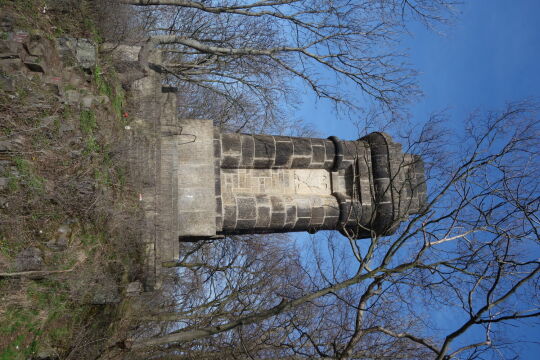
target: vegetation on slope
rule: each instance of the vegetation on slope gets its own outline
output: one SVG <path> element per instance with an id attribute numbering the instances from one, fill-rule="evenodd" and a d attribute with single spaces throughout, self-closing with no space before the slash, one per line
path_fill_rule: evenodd
<path id="1" fill-rule="evenodd" d="M 106 58 L 98 58 L 93 68 L 84 70 L 79 63 L 59 59 L 53 42 L 62 37 L 87 37 L 99 45 L 101 41 L 95 29 L 91 6 L 85 1 L 1 0 L 0 121 L 0 359 L 58 358 L 63 359 L 95 358 L 113 339 L 123 312 L 129 308 L 123 298 L 124 287 L 139 276 L 137 229 L 128 219 L 136 219 L 138 212 L 137 197 L 128 184 L 121 145 L 128 119 L 124 117 L 125 104 L 124 94 Z M 25 53 L 21 59 L 9 52 Z"/>

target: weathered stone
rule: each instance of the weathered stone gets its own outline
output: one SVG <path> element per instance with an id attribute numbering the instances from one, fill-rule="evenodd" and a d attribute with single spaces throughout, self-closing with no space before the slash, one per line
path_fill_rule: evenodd
<path id="1" fill-rule="evenodd" d="M 70 11 L 73 11 L 73 7 L 77 3 L 72 0 L 46 0 L 47 10 L 48 11 L 55 12 L 59 12 L 66 13 Z"/>
<path id="2" fill-rule="evenodd" d="M 0 190 L 3 190 L 7 188 L 9 181 L 9 179 L 4 177 L 0 177 Z"/>
<path id="3" fill-rule="evenodd" d="M 286 207 L 286 223 L 290 223 L 292 224 L 296 223 L 297 217 L 297 209 L 295 205 L 291 205 Z"/>
<path id="4" fill-rule="evenodd" d="M 225 205 L 223 208 L 223 228 L 226 229 L 234 229 L 236 226 L 236 206 L 229 206 Z"/>
<path id="5" fill-rule="evenodd" d="M 16 271 L 20 272 L 27 271 L 32 271 L 41 270 L 43 263 L 42 251 L 35 247 L 31 247 L 21 251 L 16 257 L 14 266 Z"/>
<path id="6" fill-rule="evenodd" d="M 256 206 L 255 199 L 253 198 L 244 198 L 240 197 L 236 199 L 237 203 L 237 207 L 238 219 L 255 219 L 257 211 L 256 210 Z"/>
<path id="7" fill-rule="evenodd" d="M 26 43 L 29 36 L 28 32 L 19 30 L 15 32 L 10 34 L 10 40 L 20 43 Z"/>
<path id="8" fill-rule="evenodd" d="M 41 342 L 36 354 L 34 355 L 33 355 L 32 359 L 39 360 L 58 360 L 59 358 L 59 350 L 52 347 L 45 342 Z"/>
<path id="9" fill-rule="evenodd" d="M 80 102 L 83 108 L 88 109 L 92 107 L 95 103 L 98 103 L 98 100 L 92 95 L 84 95 L 80 101 Z"/>
<path id="10" fill-rule="evenodd" d="M 311 210 L 311 225 L 320 225 L 324 222 L 325 212 L 323 207 L 313 207 Z"/>
<path id="11" fill-rule="evenodd" d="M 311 158 L 311 151 L 312 151 L 310 139 L 302 138 L 292 138 L 292 140 L 294 148 L 294 156 L 310 156 Z"/>
<path id="12" fill-rule="evenodd" d="M 272 229 L 279 230 L 283 229 L 285 223 L 285 219 L 286 217 L 285 213 L 281 213 L 272 211 L 271 218 L 270 228 Z"/>
<path id="13" fill-rule="evenodd" d="M 318 163 L 323 164 L 325 161 L 325 148 L 322 146 L 312 146 L 312 158 L 311 162 L 313 166 L 314 163 Z"/>
<path id="14" fill-rule="evenodd" d="M 24 138 L 20 135 L 13 137 L 8 140 L 0 140 L 0 152 L 11 152 L 15 151 L 19 149 L 23 146 L 24 142 Z"/>
<path id="15" fill-rule="evenodd" d="M 281 198 L 277 196 L 271 196 L 272 212 L 282 212 L 285 210 L 284 205 L 284 204 Z"/>
<path id="16" fill-rule="evenodd" d="M 81 96 L 80 92 L 79 92 L 75 90 L 69 90 L 65 91 L 62 97 L 62 102 L 71 105 L 79 104 Z"/>
<path id="17" fill-rule="evenodd" d="M 303 218 L 298 218 L 294 227 L 294 230 L 299 231 L 307 231 L 310 224 L 311 219 L 307 217 L 301 217 Z"/>
<path id="18" fill-rule="evenodd" d="M 7 59 L 20 58 L 20 54 L 23 50 L 22 45 L 13 41 L 5 40 L 0 40 L 0 59 Z"/>
<path id="19" fill-rule="evenodd" d="M 130 116 L 154 131 L 149 134 L 156 145 L 142 146 L 128 156 L 139 161 L 145 169 L 140 181 L 145 190 L 140 196 L 147 224 L 145 243 L 150 274 L 157 274 L 158 267 L 169 257 L 179 256 L 178 239 L 192 241 L 236 234 L 340 229 L 343 224 L 358 230 L 358 224 L 347 222 L 347 215 L 352 203 L 359 204 L 361 225 L 369 229 L 383 229 L 385 224 L 401 219 L 401 214 L 390 213 L 386 205 L 399 200 L 415 201 L 416 195 L 413 191 L 404 191 L 386 200 L 380 186 L 375 186 L 372 169 L 380 158 L 369 158 L 371 150 L 376 149 L 383 143 L 389 143 L 390 154 L 384 153 L 392 166 L 390 172 L 395 172 L 396 157 L 400 147 L 392 145 L 391 137 L 375 134 L 356 141 L 342 141 L 336 138 L 326 139 L 293 138 L 284 136 L 254 135 L 222 133 L 220 128 L 212 127 L 211 120 L 177 119 L 174 93 L 163 93 L 160 69 L 161 55 L 158 51 L 142 54 L 139 47 L 128 47 L 123 65 L 126 74 L 132 65 L 145 67 L 130 85 L 134 108 Z M 77 65 L 77 39 L 61 39 L 58 46 L 64 60 L 73 54 L 73 65 Z M 77 89 L 88 87 L 84 80 L 63 73 L 63 83 L 69 83 Z M 84 106 L 91 106 L 90 101 L 68 92 L 64 97 L 73 97 Z M 372 197 L 387 201 L 379 219 L 378 206 Z M 399 175 L 391 186 L 398 188 L 407 178 Z M 411 176 L 415 185 L 423 181 L 423 174 Z M 139 65 L 139 57 L 145 62 L 146 57 L 154 66 Z M 383 220 L 376 224 L 371 218 Z M 368 164 L 358 164 L 360 158 Z M 133 138 L 133 144 L 140 139 Z"/>
<path id="20" fill-rule="evenodd" d="M 59 96 L 60 94 L 60 89 L 58 85 L 57 84 L 49 83 L 45 83 L 44 85 L 43 83 L 43 88 L 50 92 L 51 93 L 56 96 Z"/>
<path id="21" fill-rule="evenodd" d="M 271 162 L 273 162 L 276 153 L 275 144 L 274 140 L 272 136 L 257 135 L 253 136 L 255 148 L 255 158 L 258 160 L 263 159 L 267 159 Z"/>
<path id="22" fill-rule="evenodd" d="M 324 209 L 324 216 L 327 217 L 339 217 L 339 208 L 337 207 L 329 206 L 325 206 Z"/>
<path id="23" fill-rule="evenodd" d="M 59 131 L 62 133 L 67 132 L 75 131 L 75 128 L 73 124 L 64 122 L 64 123 L 61 124 L 60 127 Z"/>
<path id="24" fill-rule="evenodd" d="M 71 235 L 72 231 L 70 224 L 65 223 L 58 228 L 56 232 L 55 237 L 46 244 L 50 249 L 58 251 L 64 250 L 68 247 L 70 235 Z"/>
<path id="25" fill-rule="evenodd" d="M 221 143 L 220 139 L 215 139 L 215 137 L 213 142 L 214 146 L 214 156 L 216 159 L 220 159 L 221 157 Z"/>
<path id="26" fill-rule="evenodd" d="M 239 156 L 241 152 L 241 143 L 239 135 L 237 134 L 223 133 L 221 139 L 223 154 Z"/>
<path id="27" fill-rule="evenodd" d="M 89 70 L 94 68 L 96 64 L 96 48 L 95 44 L 91 41 L 87 39 L 78 39 L 76 44 L 75 53 L 76 58 L 80 65 L 85 69 Z"/>
<path id="28" fill-rule="evenodd" d="M 245 135 L 241 137 L 241 144 L 242 158 L 241 165 L 244 167 L 252 167 L 253 165 L 255 153 L 255 145 L 253 137 Z"/>
<path id="29" fill-rule="evenodd" d="M 32 56 L 33 57 L 27 57 L 24 62 L 24 64 L 30 71 L 44 73 L 45 71 L 43 61 L 41 58 Z"/>
<path id="30" fill-rule="evenodd" d="M 255 219 L 247 220 L 238 219 L 237 221 L 236 228 L 238 230 L 250 230 L 254 228 L 256 224 L 256 220 Z"/>
<path id="31" fill-rule="evenodd" d="M 257 216 L 256 227 L 262 229 L 268 229 L 271 219 L 270 213 L 270 208 L 265 206 L 259 206 L 257 209 Z"/>
<path id="32" fill-rule="evenodd" d="M 337 228 L 339 221 L 339 217 L 331 217 L 329 216 L 324 218 L 323 224 L 322 226 L 326 229 L 333 229 Z"/>
<path id="33" fill-rule="evenodd" d="M 311 215 L 311 205 L 308 199 L 298 199 L 296 203 L 297 205 L 297 216 L 300 217 L 310 217 Z"/>
<path id="34" fill-rule="evenodd" d="M 3 15 L 0 15 L 0 30 L 4 32 L 8 32 L 8 33 L 13 31 L 14 21 L 15 20 L 11 17 L 5 14 L 1 14 Z"/>
<path id="35" fill-rule="evenodd" d="M 292 142 L 288 141 L 276 141 L 276 153 L 274 166 L 278 167 L 279 166 L 284 166 L 288 165 L 293 154 L 293 146 Z"/>
<path id="36" fill-rule="evenodd" d="M 23 63 L 20 59 L 16 58 L 9 58 L 7 59 L 0 59 L 0 72 L 5 74 L 9 74 L 22 71 L 26 69 Z"/>
<path id="37" fill-rule="evenodd" d="M 271 167 L 273 163 L 273 159 L 269 158 L 264 158 L 260 159 L 255 159 L 253 163 L 253 167 L 259 169 L 267 168 Z"/>
<path id="38" fill-rule="evenodd" d="M 130 283 L 129 283 L 126 288 L 126 296 L 131 297 L 140 295 L 143 291 L 143 284 L 139 281 L 135 281 Z"/>
<path id="39" fill-rule="evenodd" d="M 6 92 L 13 92 L 16 90 L 15 87 L 13 79 L 5 75 L 0 73 L 0 89 L 1 89 Z"/>
<path id="40" fill-rule="evenodd" d="M 64 62 L 68 65 L 72 63 L 80 65 L 84 70 L 91 70 L 96 66 L 97 51 L 96 46 L 90 39 L 78 39 L 70 37 L 57 38 L 57 47 L 59 54 Z"/>
<path id="41" fill-rule="evenodd" d="M 292 163 L 291 168 L 300 169 L 305 169 L 309 168 L 311 161 L 311 157 L 294 157 Z"/>
<path id="42" fill-rule="evenodd" d="M 240 157 L 238 156 L 234 156 L 224 155 L 222 158 L 221 164 L 223 168 L 238 168 L 240 163 Z"/>
<path id="43" fill-rule="evenodd" d="M 221 216 L 222 210 L 222 197 L 219 195 L 218 194 L 217 190 L 216 193 L 215 199 L 216 205 L 216 214 L 220 216 Z"/>

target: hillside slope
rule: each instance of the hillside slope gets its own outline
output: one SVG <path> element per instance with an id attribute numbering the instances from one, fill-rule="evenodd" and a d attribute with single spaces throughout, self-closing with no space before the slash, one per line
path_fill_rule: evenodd
<path id="1" fill-rule="evenodd" d="M 93 25 L 91 7 L 85 2 L 25 0 L 4 1 L 0 2 L 0 359 L 96 359 L 106 349 L 114 345 L 119 335 L 129 327 L 130 300 L 128 291 L 140 292 L 138 280 L 141 276 L 137 220 L 140 214 L 137 192 L 130 186 L 126 168 L 124 140 L 129 129 L 129 114 L 124 93 L 107 58 L 99 55 L 100 39 Z"/>

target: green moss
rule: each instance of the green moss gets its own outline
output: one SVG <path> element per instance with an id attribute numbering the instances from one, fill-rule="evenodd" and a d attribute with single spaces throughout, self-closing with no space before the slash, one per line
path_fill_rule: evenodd
<path id="1" fill-rule="evenodd" d="M 32 357 L 37 351 L 41 343 L 61 348 L 66 346 L 70 339 L 69 335 L 74 333 L 81 322 L 89 313 L 89 307 L 77 305 L 71 301 L 68 295 L 68 289 L 64 282 L 46 279 L 39 282 L 31 282 L 26 292 L 27 301 L 31 302 L 32 306 L 22 307 L 18 305 L 9 306 L 3 314 L 0 323 L 0 336 L 5 346 L 0 352 L 0 359 L 27 359 Z"/>
<path id="2" fill-rule="evenodd" d="M 109 75 L 109 79 L 107 79 L 100 65 L 96 65 L 94 72 L 94 80 L 100 94 L 108 97 L 111 103 L 111 106 L 117 119 L 122 122 L 123 118 L 123 109 L 125 105 L 125 93 L 120 84 L 115 73 L 111 70 Z"/>
<path id="3" fill-rule="evenodd" d="M 11 191 L 18 191 L 20 185 L 30 188 L 32 190 L 40 192 L 44 190 L 44 186 L 45 180 L 44 178 L 36 174 L 31 163 L 31 162 L 20 157 L 16 157 L 12 159 L 19 174 L 19 177 L 11 176 L 8 181 L 8 189 Z"/>
<path id="4" fill-rule="evenodd" d="M 92 135 L 94 130 L 97 129 L 97 125 L 95 113 L 93 111 L 89 110 L 83 110 L 80 114 L 80 128 L 83 134 L 86 135 Z"/>
<path id="5" fill-rule="evenodd" d="M 103 95 L 110 97 L 112 96 L 112 88 L 105 79 L 103 71 L 100 65 L 96 65 L 94 71 L 94 80 L 100 94 Z"/>
<path id="6" fill-rule="evenodd" d="M 97 140 L 93 135 L 88 135 L 85 141 L 85 148 L 83 152 L 86 155 L 90 155 L 99 152 L 101 148 Z"/>
<path id="7" fill-rule="evenodd" d="M 37 346 L 36 338 L 41 334 L 37 317 L 39 310 L 28 308 L 23 308 L 16 306 L 9 306 L 3 316 L 3 321 L 0 322 L 0 334 L 3 338 L 5 343 L 7 339 L 7 346 L 0 353 L 0 359 L 5 360 L 26 359 L 35 353 Z"/>

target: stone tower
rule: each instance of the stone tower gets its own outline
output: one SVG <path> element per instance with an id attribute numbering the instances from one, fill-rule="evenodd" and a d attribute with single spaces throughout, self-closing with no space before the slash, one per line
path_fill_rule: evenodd
<path id="1" fill-rule="evenodd" d="M 334 136 L 327 139 L 229 133 L 220 132 L 209 120 L 180 120 L 184 141 L 179 148 L 178 179 L 179 239 L 189 241 L 222 235 L 302 231 L 339 230 L 345 235 L 356 239 L 369 237 L 373 234 L 386 235 L 393 233 L 401 221 L 407 220 L 408 215 L 417 213 L 425 203 L 426 191 L 422 161 L 418 156 L 403 153 L 400 144 L 395 143 L 387 134 L 375 132 L 355 141 L 343 141 Z"/>
<path id="2" fill-rule="evenodd" d="M 138 190 L 143 212 L 142 241 L 145 253 L 146 288 L 160 288 L 163 265 L 168 266 L 179 261 L 181 241 L 193 241 L 223 237 L 234 234 L 271 233 L 298 231 L 338 230 L 350 238 L 365 238 L 374 235 L 390 235 L 409 215 L 420 211 L 425 203 L 426 191 L 422 161 L 418 156 L 403 153 L 400 146 L 384 133 L 373 133 L 355 141 L 346 141 L 333 137 L 325 139 L 230 133 L 222 132 L 209 120 L 177 118 L 177 98 L 173 88 L 163 87 L 163 76 L 160 70 L 162 55 L 160 50 L 115 44 L 112 53 L 117 60 L 119 77 L 128 88 L 132 106 L 128 157 L 133 185 Z"/>

